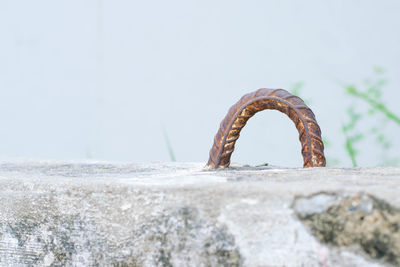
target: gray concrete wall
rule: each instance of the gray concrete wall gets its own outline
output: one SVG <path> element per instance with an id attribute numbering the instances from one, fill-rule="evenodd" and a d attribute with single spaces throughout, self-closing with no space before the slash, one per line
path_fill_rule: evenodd
<path id="1" fill-rule="evenodd" d="M 245 167 L 237 166 L 228 170 L 210 171 L 203 170 L 203 164 L 113 164 L 105 162 L 3 162 L 0 166 L 0 266 L 242 266 L 398 266 L 400 259 L 399 251 L 400 199 L 398 192 L 400 188 L 400 170 L 395 168 L 333 169 L 286 169 L 271 167 Z"/>

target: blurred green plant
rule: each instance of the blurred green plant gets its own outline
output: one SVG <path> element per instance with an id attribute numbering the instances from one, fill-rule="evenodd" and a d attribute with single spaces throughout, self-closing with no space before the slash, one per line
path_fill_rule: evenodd
<path id="1" fill-rule="evenodd" d="M 360 154 L 359 145 L 363 142 L 368 142 L 371 137 L 374 141 L 376 146 L 378 146 L 383 153 L 380 157 L 382 161 L 377 165 L 386 166 L 392 166 L 400 164 L 399 158 L 391 158 L 387 156 L 389 151 L 393 147 L 385 132 L 385 128 L 388 121 L 392 122 L 400 126 L 400 116 L 391 111 L 384 102 L 383 97 L 383 88 L 387 83 L 387 79 L 384 77 L 385 71 L 382 67 L 375 67 L 372 79 L 366 79 L 363 86 L 361 88 L 354 85 L 345 85 L 345 91 L 347 96 L 351 97 L 355 101 L 346 109 L 347 122 L 342 124 L 342 132 L 345 137 L 345 141 L 344 148 L 352 163 L 352 167 L 357 167 L 358 163 L 357 158 Z M 291 86 L 289 91 L 293 94 L 301 97 L 304 82 L 297 82 Z M 341 162 L 335 158 L 327 157 L 327 166 L 336 166 Z M 367 125 L 374 125 L 378 124 L 378 126 L 373 126 L 367 129 L 362 129 L 362 120 L 367 121 Z M 331 144 L 327 138 L 322 138 L 325 148 L 331 147 Z M 304 102 L 311 107 L 312 101 L 303 98 Z M 366 108 L 362 107 L 361 103 L 366 103 Z"/>
<path id="2" fill-rule="evenodd" d="M 366 92 L 364 92 L 358 90 L 353 86 L 351 86 L 347 87 L 347 93 L 352 96 L 356 97 L 364 101 L 368 104 L 369 104 L 371 108 L 368 112 L 372 115 L 375 111 L 378 111 L 382 113 L 389 119 L 400 125 L 400 117 L 395 114 L 389 110 L 383 102 L 381 102 L 379 98 L 380 98 L 382 93 L 380 89 L 380 86 L 384 85 L 384 83 L 380 84 L 376 84 L 374 87 L 370 87 Z M 382 82 L 384 81 L 383 79 Z"/>
<path id="3" fill-rule="evenodd" d="M 366 79 L 364 84 L 365 88 L 364 90 L 358 88 L 354 85 L 345 86 L 346 94 L 355 100 L 347 110 L 348 122 L 342 126 L 342 131 L 345 136 L 345 149 L 352 162 L 353 167 L 357 167 L 357 155 L 359 155 L 359 151 L 357 148 L 357 144 L 367 137 L 371 137 L 374 138 L 376 144 L 381 148 L 383 156 L 382 155 L 383 160 L 379 165 L 390 165 L 397 164 L 398 159 L 391 159 L 386 157 L 388 151 L 391 147 L 391 144 L 384 131 L 385 127 L 387 121 L 391 121 L 400 126 L 400 117 L 392 112 L 386 105 L 382 98 L 382 89 L 387 83 L 387 79 L 381 76 L 386 73 L 381 67 L 374 67 L 374 80 Z M 368 120 L 368 125 L 376 125 L 376 122 L 380 123 L 380 127 L 373 127 L 362 131 L 358 124 L 363 119 Z M 367 104 L 367 110 L 356 111 L 355 107 L 358 107 L 358 101 L 361 101 Z M 384 117 L 374 117 L 377 115 L 380 115 Z"/>

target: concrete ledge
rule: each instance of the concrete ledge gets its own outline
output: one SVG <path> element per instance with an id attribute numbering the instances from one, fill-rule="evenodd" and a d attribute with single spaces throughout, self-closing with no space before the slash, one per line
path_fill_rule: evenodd
<path id="1" fill-rule="evenodd" d="M 286 169 L 271 167 L 234 167 L 227 170 L 213 171 L 203 170 L 204 163 L 150 164 L 116 164 L 96 162 L 79 163 L 61 162 L 16 161 L 0 163 L 0 266 L 94 266 L 337 266 L 396 266 L 400 264 L 399 208 L 400 204 L 400 168 L 332 169 L 326 168 L 306 169 Z"/>

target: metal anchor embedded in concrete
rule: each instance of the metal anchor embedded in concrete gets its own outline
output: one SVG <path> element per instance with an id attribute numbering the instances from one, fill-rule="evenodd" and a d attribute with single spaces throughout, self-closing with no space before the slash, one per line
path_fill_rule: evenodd
<path id="1" fill-rule="evenodd" d="M 299 139 L 302 145 L 303 167 L 324 167 L 326 164 L 324 153 L 324 146 L 322 141 L 320 128 L 316 121 L 315 116 L 311 109 L 306 105 L 302 99 L 282 89 L 267 89 L 263 88 L 245 95 L 235 104 L 229 109 L 228 113 L 221 123 L 220 128 L 215 136 L 213 145 L 211 149 L 207 166 L 216 168 L 221 167 L 228 167 L 230 164 L 230 159 L 231 155 L 234 150 L 235 143 L 239 136 L 240 132 L 250 117 L 261 110 L 270 109 L 277 110 L 284 113 L 294 122 L 299 134 Z"/>

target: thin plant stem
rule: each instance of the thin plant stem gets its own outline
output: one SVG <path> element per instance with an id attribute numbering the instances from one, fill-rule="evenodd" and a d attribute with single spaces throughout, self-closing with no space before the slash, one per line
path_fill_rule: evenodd
<path id="1" fill-rule="evenodd" d="M 356 156 L 356 152 L 354 148 L 350 138 L 346 135 L 346 150 L 351 159 L 353 167 L 357 167 Z"/>
<path id="2" fill-rule="evenodd" d="M 170 159 L 172 162 L 176 162 L 176 160 L 174 152 L 171 144 L 166 130 L 164 126 L 163 129 L 163 133 L 165 141 L 168 151 L 170 158 Z"/>

